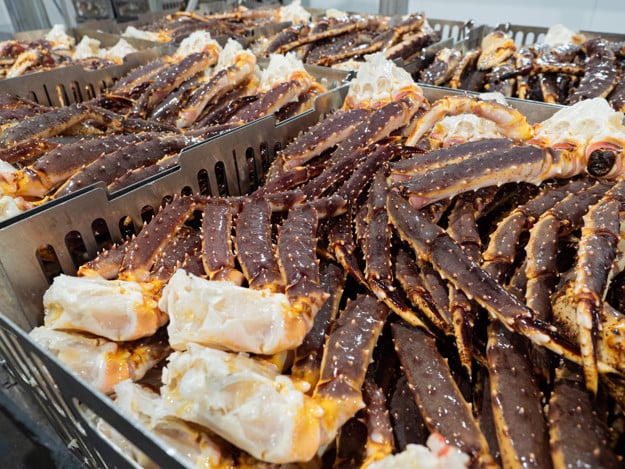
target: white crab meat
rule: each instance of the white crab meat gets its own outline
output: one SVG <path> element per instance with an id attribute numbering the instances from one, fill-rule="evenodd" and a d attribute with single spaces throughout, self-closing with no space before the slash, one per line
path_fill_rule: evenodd
<path id="1" fill-rule="evenodd" d="M 268 65 L 261 73 L 259 88 L 260 91 L 266 91 L 286 81 L 297 80 L 303 83 L 306 88 L 311 87 L 315 80 L 306 70 L 302 61 L 296 57 L 294 53 L 290 52 L 284 55 L 280 54 L 271 54 Z"/>
<path id="2" fill-rule="evenodd" d="M 312 16 L 310 12 L 303 7 L 300 0 L 293 0 L 289 5 L 278 8 L 276 15 L 277 20 L 281 22 L 290 22 L 295 24 L 300 23 L 306 23 L 310 21 Z"/>
<path id="3" fill-rule="evenodd" d="M 159 33 L 155 32 L 141 30 L 133 26 L 128 26 L 122 34 L 122 37 L 136 38 L 150 41 L 159 42 L 167 42 Z"/>
<path id="4" fill-rule="evenodd" d="M 105 339 L 69 332 L 54 330 L 44 326 L 40 326 L 32 330 L 29 334 L 34 341 L 49 351 L 85 381 L 104 393 L 111 393 L 114 385 L 126 379 L 139 380 L 147 370 L 143 368 L 135 369 L 131 367 L 129 359 L 131 352 L 122 348 L 116 343 Z M 155 364 L 149 364 L 150 368 Z"/>
<path id="5" fill-rule="evenodd" d="M 236 40 L 229 38 L 219 55 L 215 70 L 220 70 L 236 64 L 243 57 L 249 57 L 251 63 L 255 65 L 256 61 L 253 53 L 243 48 L 243 46 Z"/>
<path id="6" fill-rule="evenodd" d="M 311 460 L 321 446 L 330 440 L 322 429 L 320 420 L 324 410 L 310 397 L 304 394 L 288 376 L 279 374 L 274 368 L 253 359 L 244 354 L 234 354 L 189 343 L 188 351 L 172 353 L 163 374 L 163 385 L 161 391 L 167 411 L 181 419 L 202 425 L 260 460 L 279 464 Z"/>
<path id="7" fill-rule="evenodd" d="M 113 61 L 121 63 L 126 56 L 133 53 L 138 52 L 138 50 L 125 40 L 122 38 L 113 46 L 107 49 L 101 50 L 101 57 L 107 58 Z"/>
<path id="8" fill-rule="evenodd" d="M 549 28 L 543 39 L 544 44 L 554 47 L 564 44 L 582 44 L 586 39 L 584 35 L 580 33 L 577 33 L 564 25 L 560 24 L 557 24 L 550 27 Z"/>
<path id="9" fill-rule="evenodd" d="M 81 40 L 76 46 L 74 51 L 73 58 L 77 60 L 89 58 L 94 57 L 99 57 L 101 53 L 100 41 L 87 35 L 84 35 Z"/>
<path id="10" fill-rule="evenodd" d="M 429 136 L 430 142 L 437 142 L 444 148 L 454 145 L 476 140 L 490 138 L 501 138 L 503 135 L 499 130 L 495 122 L 472 114 L 463 114 L 456 116 L 448 116 L 436 124 Z"/>
<path id="11" fill-rule="evenodd" d="M 221 47 L 211 36 L 210 32 L 203 30 L 199 30 L 193 32 L 182 40 L 174 55 L 177 57 L 185 57 L 191 54 L 213 49 L 221 52 Z"/>
<path id="12" fill-rule="evenodd" d="M 133 419 L 139 424 L 152 431 L 157 438 L 161 440 L 170 451 L 174 451 L 194 467 L 202 468 L 223 467 L 231 467 L 233 463 L 229 454 L 222 448 L 205 432 L 191 426 L 178 418 L 167 415 L 160 395 L 153 391 L 129 380 L 125 380 L 114 386 L 115 398 L 114 402 L 123 414 Z M 121 449 L 143 467 L 158 467 L 149 459 L 113 428 L 104 421 L 99 421 L 98 428 Z"/>
<path id="13" fill-rule="evenodd" d="M 351 81 L 348 93 L 345 99 L 344 108 L 371 107 L 377 107 L 404 97 L 411 99 L 415 104 L 419 104 L 424 100 L 421 88 L 414 82 L 410 74 L 404 69 L 398 66 L 392 61 L 385 58 L 382 52 L 365 56 L 365 60 L 358 69 L 356 77 Z"/>
<path id="14" fill-rule="evenodd" d="M 55 329 L 78 330 L 87 332 L 116 341 L 128 341 L 152 335 L 167 322 L 167 316 L 157 308 L 157 298 L 150 289 L 152 285 L 120 280 L 108 280 L 98 277 L 76 277 L 62 274 L 56 277 L 50 287 L 43 296 L 44 314 L 44 322 L 46 326 Z"/>
<path id="15" fill-rule="evenodd" d="M 50 41 L 53 45 L 53 49 L 71 49 L 75 44 L 75 38 L 67 34 L 65 24 L 55 24 L 50 30 L 44 37 L 44 39 Z"/>
<path id="16" fill-rule="evenodd" d="M 169 315 L 168 333 L 171 346 L 177 350 L 185 350 L 190 342 L 227 350 L 264 354 L 272 354 L 297 347 L 302 341 L 309 328 L 303 319 L 291 312 L 289 303 L 285 295 L 280 293 L 272 293 L 267 290 L 254 290 L 238 286 L 231 282 L 213 281 L 206 280 L 179 269 L 171 278 L 163 290 L 158 307 Z"/>
<path id="17" fill-rule="evenodd" d="M 408 444 L 404 451 L 394 455 L 390 455 L 381 460 L 374 462 L 368 466 L 368 469 L 463 469 L 467 467 L 470 461 L 469 456 L 453 446 L 447 445 L 440 434 L 432 433 L 428 438 L 425 446 L 417 444 Z"/>
<path id="18" fill-rule="evenodd" d="M 17 215 L 30 208 L 27 203 L 26 205 L 21 197 L 15 198 L 10 196 L 2 195 L 0 198 L 0 221 L 8 219 Z"/>
<path id="19" fill-rule="evenodd" d="M 623 149 L 625 142 L 625 126 L 623 126 L 623 113 L 613 109 L 604 98 L 593 98 L 581 101 L 571 106 L 562 108 L 551 117 L 535 126 L 535 139 L 546 145 L 552 146 L 560 144 L 569 144 L 583 150 L 590 148 L 596 143 L 611 143 Z"/>

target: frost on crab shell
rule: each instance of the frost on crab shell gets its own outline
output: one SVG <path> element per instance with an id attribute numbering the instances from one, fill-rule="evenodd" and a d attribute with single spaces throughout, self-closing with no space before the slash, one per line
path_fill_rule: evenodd
<path id="1" fill-rule="evenodd" d="M 159 304 L 160 309 L 169 315 L 168 333 L 171 346 L 178 350 L 185 350 L 190 342 L 227 350 L 263 354 L 272 354 L 291 349 L 300 345 L 310 326 L 301 317 L 291 312 L 288 300 L 284 294 L 272 293 L 267 290 L 254 290 L 238 286 L 230 282 L 206 280 L 179 269 L 171 278 L 163 290 Z"/>
<path id="2" fill-rule="evenodd" d="M 407 96 L 418 104 L 423 98 L 422 91 L 406 70 L 398 66 L 393 62 L 385 58 L 383 53 L 376 53 L 365 56 L 365 60 L 358 69 L 356 77 L 351 81 L 348 93 L 345 99 L 344 109 L 363 107 L 372 108 L 384 105 Z"/>

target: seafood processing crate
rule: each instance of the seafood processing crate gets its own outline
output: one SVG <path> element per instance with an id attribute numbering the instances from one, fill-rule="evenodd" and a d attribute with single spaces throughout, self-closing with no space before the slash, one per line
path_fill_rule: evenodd
<path id="1" fill-rule="evenodd" d="M 10 94 L 29 99 L 41 104 L 49 106 L 63 106 L 88 100 L 100 95 L 117 80 L 134 68 L 163 55 L 164 49 L 161 44 L 126 56 L 122 64 L 111 66 L 96 70 L 87 70 L 79 65 L 71 65 L 48 71 L 35 73 L 8 79 L 0 80 L 0 94 Z"/>
<path id="2" fill-rule="evenodd" d="M 42 297 L 53 277 L 61 273 L 75 274 L 78 266 L 94 257 L 101 247 L 120 240 L 128 233 L 127 227 L 141 227 L 147 214 L 155 211 L 175 194 L 199 192 L 214 195 L 238 195 L 248 193 L 256 187 L 278 150 L 304 130 L 315 124 L 322 116 L 339 108 L 342 104 L 347 91 L 346 85 L 318 96 L 313 109 L 280 123 L 271 115 L 223 135 L 183 150 L 177 166 L 148 180 L 112 195 L 101 186 L 88 188 L 68 198 L 56 200 L 9 224 L 0 224 L 0 302 L 3 306 L 0 316 L 0 352 L 13 376 L 40 406 L 60 436 L 85 464 L 94 467 L 132 467 L 132 463 L 100 433 L 96 426 L 96 418 L 104 420 L 161 467 L 185 467 L 183 461 L 170 451 L 160 446 L 156 438 L 138 428 L 115 408 L 107 397 L 91 388 L 55 358 L 31 340 L 27 333 L 31 328 L 41 324 L 43 315 Z M 510 100 L 510 104 L 526 114 L 530 122 L 540 121 L 552 115 L 560 106 Z M 460 92 L 434 87 L 423 87 L 426 98 L 431 101 L 450 95 L 465 95 Z"/>
<path id="3" fill-rule="evenodd" d="M 508 34 L 514 40 L 516 47 L 521 47 L 542 42 L 548 30 L 548 27 L 539 27 L 535 26 L 519 25 L 508 23 L 501 23 L 493 27 L 485 25 L 472 29 L 467 37 L 471 40 L 471 47 L 477 47 L 484 36 L 495 30 L 499 30 Z M 579 33 L 584 35 L 589 38 L 598 37 L 602 37 L 608 40 L 619 42 L 625 41 L 625 34 L 610 33 L 584 30 L 580 30 Z"/>

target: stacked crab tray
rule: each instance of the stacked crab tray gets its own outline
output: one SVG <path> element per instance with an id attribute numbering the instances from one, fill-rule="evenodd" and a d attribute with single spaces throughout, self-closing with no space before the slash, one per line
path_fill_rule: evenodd
<path id="1" fill-rule="evenodd" d="M 587 31 L 574 32 L 561 25 L 545 28 L 506 24 L 495 27 L 482 25 L 471 30 L 466 37 L 452 46 L 440 49 L 431 63 L 418 63 L 409 68 L 414 78 L 421 83 L 473 91 L 498 91 L 506 96 L 549 103 L 569 105 L 594 97 L 605 97 L 616 110 L 623 110 L 625 106 L 622 60 L 624 52 L 622 46 L 625 35 Z"/>
<path id="2" fill-rule="evenodd" d="M 3 193 L 2 202 L 5 220 L 71 194 L 93 183 L 104 183 L 111 192 L 118 191 L 177 164 L 177 155 L 183 149 L 275 112 L 281 121 L 308 109 L 316 95 L 343 82 L 347 76 L 346 72 L 305 65 L 293 57 L 276 55 L 258 60 L 253 54 L 231 38 L 223 46 L 201 30 L 191 35 L 167 55 L 155 53 L 142 64 L 129 61 L 115 68 L 91 71 L 70 67 L 37 76 L 6 80 L 0 84 L 1 108 L 5 125 L 0 136 L 0 152 L 4 165 L 0 178 Z"/>
<path id="3" fill-rule="evenodd" d="M 404 459 L 429 461 L 430 467 L 492 466 L 530 461 L 538 468 L 556 463 L 615 468 L 623 456 L 621 425 L 624 388 L 621 252 L 619 216 L 625 193 L 618 176 L 625 132 L 620 115 L 601 100 L 588 100 L 568 108 L 515 100 L 503 103 L 434 87 L 417 87 L 407 72 L 377 53 L 362 64 L 351 84 L 317 96 L 314 109 L 278 123 L 271 115 L 181 152 L 177 166 L 112 196 L 102 186 L 50 204 L 0 228 L 3 314 L 0 318 L 0 348 L 12 370 L 44 407 L 63 436 L 93 466 L 138 464 L 180 467 L 308 463 L 325 467 L 344 460 L 356 466 L 395 467 Z"/>
<path id="4" fill-rule="evenodd" d="M 162 44 L 147 40 L 132 38 L 122 38 L 118 35 L 105 33 L 86 29 L 67 29 L 62 25 L 56 25 L 51 29 L 14 33 L 14 39 L 7 40 L 0 43 L 0 60 L 2 65 L 0 69 L 0 77 L 8 79 L 34 73 L 41 73 L 63 67 L 74 66 L 80 66 L 88 70 L 93 70 L 122 64 L 130 55 L 139 54 L 145 50 L 163 46 Z M 46 81 L 45 74 L 39 79 Z"/>

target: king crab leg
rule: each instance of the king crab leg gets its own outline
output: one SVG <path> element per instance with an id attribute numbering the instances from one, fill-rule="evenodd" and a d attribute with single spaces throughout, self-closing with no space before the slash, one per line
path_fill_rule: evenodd
<path id="1" fill-rule="evenodd" d="M 582 374 L 574 365 L 565 362 L 556 371 L 555 387 L 549 401 L 548 410 L 549 429 L 554 467 L 570 467 L 571 465 L 591 467 L 618 467 L 618 459 L 605 443 L 607 436 L 604 426 L 593 407 L 590 396 L 584 386 Z"/>
<path id="2" fill-rule="evenodd" d="M 176 197 L 171 203 L 157 213 L 154 219 L 142 229 L 136 237 L 128 243 L 127 251 L 120 267 L 119 278 L 144 282 L 150 280 L 150 271 L 155 261 L 168 242 L 172 227 L 182 226 L 201 202 L 201 199 L 194 197 Z"/>
<path id="3" fill-rule="evenodd" d="M 238 285 L 243 284 L 244 276 L 236 267 L 236 261 L 232 247 L 232 236 L 233 218 L 235 211 L 238 211 L 238 206 L 227 199 L 209 198 L 205 206 L 202 221 L 202 231 L 203 253 L 202 259 L 205 270 L 210 280 L 230 281 Z"/>
<path id="4" fill-rule="evenodd" d="M 315 317 L 313 326 L 304 339 L 302 343 L 295 351 L 294 362 L 291 368 L 291 374 L 294 378 L 304 380 L 313 390 L 319 378 L 322 357 L 326 338 L 338 314 L 341 298 L 344 290 L 345 274 L 342 268 L 332 262 L 322 262 L 320 269 L 320 285 L 329 296 L 327 301 L 321 307 Z"/>
<path id="5" fill-rule="evenodd" d="M 527 336 L 532 341 L 548 349 L 577 363 L 581 363 L 581 357 L 573 345 L 555 332 L 555 328 L 533 317 L 533 313 L 527 306 L 516 299 L 477 265 L 469 260 L 459 246 L 439 227 L 429 222 L 401 196 L 392 192 L 388 196 L 387 208 L 391 222 L 404 240 L 408 242 L 420 258 L 431 263 L 441 275 L 487 310 L 493 316 L 499 320 L 509 329 Z M 620 372 L 609 363 L 598 361 L 600 372 Z"/>
<path id="6" fill-rule="evenodd" d="M 584 224 L 578 248 L 578 257 L 575 270 L 577 275 L 575 280 L 574 297 L 577 304 L 577 322 L 579 329 L 579 341 L 583 364 L 584 375 L 587 389 L 596 395 L 598 387 L 598 372 L 597 367 L 596 344 L 598 330 L 601 326 L 600 318 L 603 299 L 605 295 L 608 283 L 608 277 L 612 270 L 617 253 L 617 244 L 620 238 L 620 229 L 619 216 L 622 212 L 625 201 L 625 181 L 619 181 L 605 195 L 601 200 L 590 208 L 584 218 Z"/>
<path id="7" fill-rule="evenodd" d="M 32 164 L 13 173 L 2 173 L 0 184 L 3 188 L 4 192 L 27 197 L 42 197 L 66 180 L 83 166 L 87 165 L 96 160 L 115 151 L 146 140 L 151 136 L 144 134 L 130 134 L 128 135 L 117 135 L 84 139 L 74 143 L 60 146 L 48 152 L 39 158 Z"/>
<path id="8" fill-rule="evenodd" d="M 583 216 L 590 206 L 597 203 L 608 189 L 607 185 L 600 183 L 570 194 L 543 213 L 530 231 L 530 235 L 526 248 L 527 253 L 525 267 L 525 298 L 527 306 L 534 312 L 535 317 L 543 321 L 551 321 L 551 296 L 558 276 L 557 257 L 559 239 L 582 225 Z M 535 349 L 532 354 L 537 369 L 541 371 L 546 380 L 550 379 L 551 360 L 542 349 Z"/>
<path id="9" fill-rule="evenodd" d="M 243 203 L 236 224 L 236 230 L 235 245 L 238 259 L 246 279 L 250 288 L 259 290 L 268 289 L 273 292 L 284 291 L 285 284 L 276 259 L 271 241 L 271 209 L 267 199 L 254 197 Z"/>
<path id="10" fill-rule="evenodd" d="M 542 406 L 542 395 L 538 381 L 534 375 L 526 347 L 527 343 L 522 336 L 514 335 L 497 321 L 490 325 L 486 355 L 489 369 L 491 402 L 498 442 L 501 453 L 502 462 L 505 467 L 533 467 L 542 468 L 551 466 L 548 432 Z"/>
<path id="11" fill-rule="evenodd" d="M 359 109 L 343 110 L 339 110 L 322 120 L 284 148 L 280 153 L 278 157 L 281 162 L 284 169 L 292 169 L 306 163 L 326 150 L 329 149 L 345 140 L 354 133 L 360 124 L 370 117 L 371 112 L 369 109 L 361 108 Z"/>
<path id="12" fill-rule="evenodd" d="M 425 332 L 417 328 L 410 328 L 393 323 L 392 328 L 395 347 L 415 400 L 429 430 L 441 434 L 448 444 L 452 444 L 469 455 L 473 463 L 477 463 L 484 467 L 496 467 L 496 463 L 491 457 L 487 443 L 468 405 L 454 381 L 446 361 L 437 350 L 435 340 Z M 441 408 L 441 399 L 446 403 Z"/>
<path id="13" fill-rule="evenodd" d="M 171 65 L 159 71 L 155 79 L 141 95 L 135 104 L 132 115 L 136 117 L 145 117 L 157 105 L 163 101 L 171 91 L 177 88 L 186 80 L 214 65 L 217 62 L 219 54 L 215 47 L 209 50 L 190 54 L 183 58 L 178 62 Z"/>
<path id="14" fill-rule="evenodd" d="M 620 80 L 621 74 L 615 63 L 615 54 L 608 46 L 607 41 L 600 38 L 588 40 L 583 46 L 585 50 L 590 58 L 586 66 L 586 70 L 580 81 L 578 86 L 569 99 L 569 104 L 574 104 L 582 100 L 597 97 L 606 97 L 613 89 Z"/>
<path id="15" fill-rule="evenodd" d="M 462 97 L 452 96 L 437 100 L 427 112 L 418 118 L 412 132 L 406 140 L 406 145 L 413 146 L 425 135 L 444 117 L 469 113 L 493 121 L 505 136 L 517 141 L 525 141 L 532 136 L 531 126 L 527 122 L 525 116 L 518 111 L 494 101 L 487 101 L 469 97 Z"/>
<path id="16" fill-rule="evenodd" d="M 393 453 L 394 445 L 393 429 L 391 424 L 389 412 L 386 405 L 386 398 L 383 390 L 371 381 L 367 380 L 363 386 L 363 397 L 366 404 L 365 413 L 365 421 L 367 429 L 367 440 L 365 444 L 365 459 L 362 466 L 366 467 L 373 462 L 380 460 Z"/>
<path id="17" fill-rule="evenodd" d="M 132 153 L 128 153 L 128 147 L 121 148 L 105 156 L 102 160 L 98 159 L 76 171 L 54 192 L 53 197 L 57 198 L 97 182 L 102 181 L 108 184 L 125 175 L 128 171 L 144 165 L 152 165 L 165 156 L 179 153 L 183 148 L 189 145 L 192 141 L 189 137 L 180 135 L 170 135 L 162 136 L 158 134 L 153 134 L 142 140 L 134 143 Z"/>
<path id="18" fill-rule="evenodd" d="M 446 304 L 437 302 L 435 298 L 431 293 L 431 288 L 426 288 L 424 277 L 427 275 L 417 267 L 417 262 L 411 258 L 407 251 L 400 247 L 395 260 L 395 275 L 399 282 L 408 300 L 422 312 L 436 329 L 444 334 L 452 334 L 451 322 L 446 314 Z"/>
<path id="19" fill-rule="evenodd" d="M 505 218 L 498 224 L 483 254 L 482 268 L 499 283 L 504 283 L 510 274 L 510 269 L 514 262 L 522 232 L 532 227 L 539 217 L 570 193 L 576 193 L 588 187 L 591 182 L 587 179 L 578 179 L 561 186 L 551 186 L 525 204 L 517 207 Z"/>
<path id="20" fill-rule="evenodd" d="M 475 193 L 466 193 L 459 196 L 454 207 L 449 216 L 448 227 L 448 233 L 461 247 L 471 261 L 481 263 L 481 241 L 477 225 L 476 218 L 487 203 L 488 195 L 483 198 Z M 449 309 L 452 320 L 456 345 L 462 365 L 467 373 L 467 376 L 472 377 L 472 343 L 474 328 L 478 313 L 475 306 L 464 293 L 455 288 L 451 287 L 449 291 Z M 494 195 L 492 187 L 490 191 Z"/>
<path id="21" fill-rule="evenodd" d="M 366 226 L 362 243 L 362 249 L 365 260 L 365 279 L 370 290 L 394 312 L 411 324 L 416 323 L 425 327 L 417 317 L 414 312 L 397 293 L 394 283 L 394 278 L 391 267 L 391 240 L 392 232 L 386 209 L 386 186 L 383 174 L 379 171 L 375 176 L 371 187 L 367 204 Z"/>
<path id="22" fill-rule="evenodd" d="M 316 236 L 318 220 L 317 212 L 311 205 L 306 203 L 294 207 L 290 210 L 287 218 L 280 228 L 278 236 L 278 257 L 280 266 L 286 282 L 285 292 L 291 308 L 304 322 L 307 330 L 311 330 L 316 313 L 330 296 L 320 287 L 319 270 L 319 261 L 316 255 Z"/>

